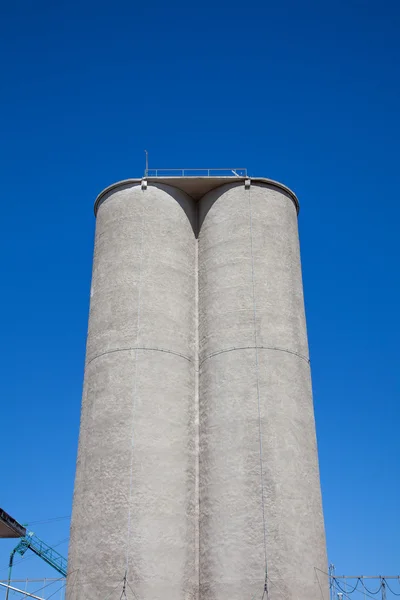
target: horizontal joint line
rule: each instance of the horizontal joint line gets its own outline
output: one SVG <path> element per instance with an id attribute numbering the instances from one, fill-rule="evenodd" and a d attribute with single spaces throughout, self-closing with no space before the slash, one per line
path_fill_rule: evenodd
<path id="1" fill-rule="evenodd" d="M 221 354 L 234 351 L 241 350 L 255 349 L 264 350 L 270 350 L 282 352 L 297 356 L 302 359 L 309 365 L 310 361 L 308 357 L 300 353 L 284 348 L 278 347 L 256 346 L 244 346 L 242 347 L 234 347 L 214 352 L 207 356 L 200 362 L 200 366 L 208 359 Z"/>
<path id="2" fill-rule="evenodd" d="M 87 366 L 92 362 L 98 358 L 112 353 L 132 351 L 132 350 L 136 350 L 153 351 L 167 353 L 183 358 L 189 362 L 193 362 L 191 358 L 177 352 L 161 348 L 143 347 L 128 347 L 126 348 L 120 348 L 112 350 L 107 351 L 99 354 L 87 361 L 86 366 Z"/>

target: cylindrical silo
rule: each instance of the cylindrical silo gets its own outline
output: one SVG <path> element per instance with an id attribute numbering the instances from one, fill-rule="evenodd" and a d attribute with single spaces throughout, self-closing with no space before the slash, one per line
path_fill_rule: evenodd
<path id="1" fill-rule="evenodd" d="M 195 572 L 195 411 L 194 407 L 195 347 L 195 204 L 187 194 L 167 185 L 155 184 L 144 185 L 128 181 L 111 186 L 100 195 L 96 203 L 97 220 L 81 424 L 70 543 L 67 594 L 68 600 L 119 600 L 126 580 L 126 597 L 156 600 L 187 600 L 193 597 L 196 589 Z"/>
<path id="2" fill-rule="evenodd" d="M 282 185 L 253 180 L 249 186 L 240 181 L 220 186 L 208 192 L 200 201 L 199 265 L 200 466 L 200 599 L 207 600 L 249 600 L 262 597 L 267 572 L 268 599 L 273 600 L 319 600 L 328 598 L 325 573 L 327 567 L 308 350 L 304 308 L 297 221 L 297 199 Z"/>

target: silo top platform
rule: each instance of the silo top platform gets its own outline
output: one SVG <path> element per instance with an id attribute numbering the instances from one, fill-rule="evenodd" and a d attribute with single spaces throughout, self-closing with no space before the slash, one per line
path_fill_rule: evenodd
<path id="1" fill-rule="evenodd" d="M 226 184 L 244 184 L 246 180 L 250 180 L 251 183 L 268 185 L 285 193 L 293 202 L 298 213 L 299 211 L 299 204 L 296 194 L 285 185 L 271 179 L 258 177 L 236 176 L 147 176 L 140 178 L 133 178 L 120 181 L 110 185 L 101 192 L 96 199 L 94 206 L 94 211 L 96 216 L 98 207 L 105 195 L 120 188 L 128 187 L 135 184 L 141 184 L 144 180 L 151 184 L 159 184 L 168 185 L 179 189 L 191 196 L 194 200 L 198 200 L 212 190 Z"/>
<path id="2" fill-rule="evenodd" d="M 2 509 L 0 507 L 0 538 L 19 538 L 25 536 L 27 530 L 15 520 Z"/>

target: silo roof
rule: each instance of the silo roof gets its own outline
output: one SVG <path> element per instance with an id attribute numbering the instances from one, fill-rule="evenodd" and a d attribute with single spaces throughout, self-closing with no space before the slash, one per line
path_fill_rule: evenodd
<path id="1" fill-rule="evenodd" d="M 132 185 L 139 185 L 145 179 L 149 184 L 154 183 L 168 185 L 177 188 L 191 196 L 194 200 L 198 200 L 212 190 L 226 184 L 237 184 L 248 179 L 253 183 L 258 183 L 270 186 L 278 189 L 290 197 L 295 205 L 297 212 L 299 212 L 299 201 L 293 191 L 283 184 L 271 179 L 258 177 L 254 177 L 220 176 L 216 177 L 202 176 L 188 176 L 174 177 L 149 177 L 125 179 L 114 183 L 104 189 L 97 197 L 94 206 L 95 215 L 102 199 L 106 194 L 115 190 L 121 187 L 126 187 Z"/>

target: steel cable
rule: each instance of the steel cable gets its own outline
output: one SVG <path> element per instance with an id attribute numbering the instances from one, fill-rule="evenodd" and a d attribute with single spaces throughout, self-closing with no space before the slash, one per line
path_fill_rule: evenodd
<path id="1" fill-rule="evenodd" d="M 400 596 L 400 593 L 397 593 L 392 590 L 389 585 L 388 581 L 384 578 L 385 583 L 387 587 L 392 594 L 396 596 Z M 398 580 L 398 581 L 400 585 L 400 577 Z"/>
<path id="2" fill-rule="evenodd" d="M 48 596 L 46 600 L 48 600 L 52 597 L 57 593 L 63 589 L 66 585 L 66 580 L 58 589 L 49 596 Z"/>
<path id="3" fill-rule="evenodd" d="M 336 590 L 337 589 L 348 597 L 348 593 L 345 589 L 341 588 L 339 582 L 338 584 L 338 579 L 336 576 L 332 576 L 331 574 L 326 572 L 322 570 L 317 567 L 314 567 L 315 570 L 320 572 L 327 576 L 332 583 L 333 586 L 336 586 Z M 364 592 L 358 589 L 355 589 L 356 592 L 365 596 L 372 599 L 373 600 L 375 600 L 375 598 L 364 591 Z"/>
<path id="4" fill-rule="evenodd" d="M 252 281 L 253 303 L 253 317 L 256 370 L 257 401 L 258 413 L 259 444 L 260 462 L 260 476 L 261 492 L 262 514 L 264 545 L 265 571 L 265 578 L 263 594 L 261 600 L 266 596 L 267 600 L 269 599 L 268 586 L 268 565 L 267 554 L 266 531 L 265 504 L 264 478 L 263 465 L 262 423 L 261 410 L 260 386 L 259 379 L 259 360 L 258 351 L 257 328 L 256 316 L 257 310 L 255 288 L 255 274 L 254 263 L 253 240 L 253 223 L 251 197 L 251 186 L 249 189 L 249 208 L 250 240 L 251 262 Z"/>
<path id="5" fill-rule="evenodd" d="M 369 594 L 376 595 L 379 593 L 382 588 L 383 583 L 382 580 L 379 587 L 376 591 L 372 591 L 367 588 L 362 578 L 361 581 L 361 582 L 364 588 Z"/>
<path id="6" fill-rule="evenodd" d="M 138 600 L 137 595 L 135 593 L 128 580 L 126 580 L 126 582 L 128 586 L 132 592 L 133 596 L 134 596 L 135 600 Z"/>
<path id="7" fill-rule="evenodd" d="M 37 589 L 32 591 L 33 592 L 27 592 L 25 589 L 25 593 L 22 594 L 21 598 L 25 598 L 32 594 L 36 595 L 37 593 L 38 592 L 48 587 L 58 581 L 58 582 L 63 580 L 63 578 L 58 578 L 60 579 L 55 579 L 53 580 L 49 583 Z"/>
<path id="8" fill-rule="evenodd" d="M 336 580 L 337 585 L 342 592 L 344 593 L 351 594 L 355 591 L 357 590 L 358 585 L 360 581 L 358 577 L 356 584 L 352 590 L 343 589 L 337 580 L 334 578 L 335 582 Z"/>
<path id="9" fill-rule="evenodd" d="M 125 575 L 118 583 L 110 592 L 106 597 L 105 600 L 109 600 L 109 599 L 113 593 L 119 586 L 120 584 L 124 582 L 125 578 Z"/>
<path id="10" fill-rule="evenodd" d="M 28 525 L 30 526 L 40 524 L 44 524 L 52 522 L 60 521 L 62 520 L 69 519 L 71 515 L 66 515 L 68 516 L 63 516 L 51 518 L 43 520 L 32 521 L 28 521 L 27 524 Z"/>
<path id="11" fill-rule="evenodd" d="M 351 600 L 347 592 L 345 591 L 340 592 L 349 600 Z M 334 585 L 339 592 L 341 591 L 340 585 L 339 587 L 336 581 L 334 581 Z"/>
<path id="12" fill-rule="evenodd" d="M 339 584 L 334 579 L 333 583 L 337 590 L 345 595 L 350 600 L 350 598 L 347 592 L 341 588 Z M 357 589 L 356 592 L 363 595 L 365 599 L 365 595 L 366 596 L 372 600 L 374 600 L 376 599 L 372 596 L 368 594 L 366 594 L 365 590 L 364 592 L 360 590 Z"/>

